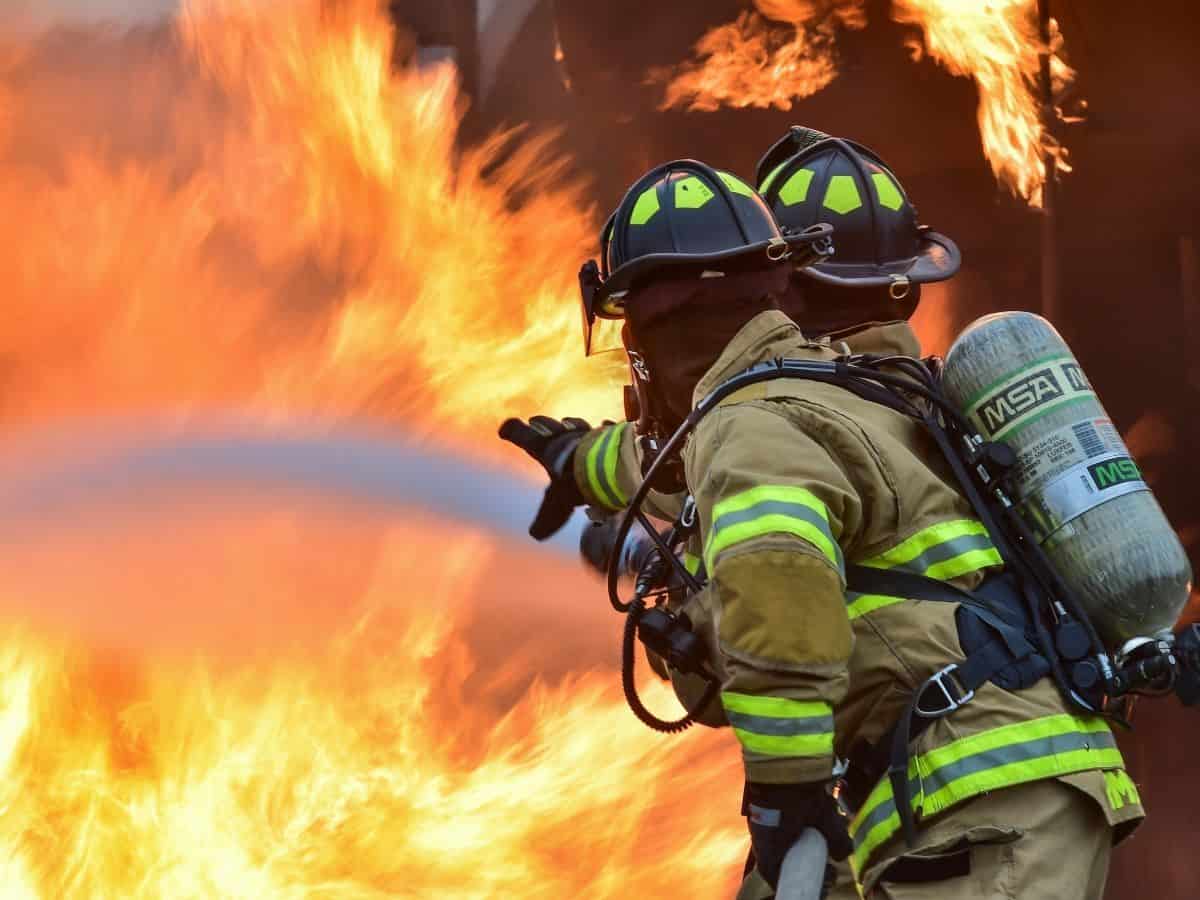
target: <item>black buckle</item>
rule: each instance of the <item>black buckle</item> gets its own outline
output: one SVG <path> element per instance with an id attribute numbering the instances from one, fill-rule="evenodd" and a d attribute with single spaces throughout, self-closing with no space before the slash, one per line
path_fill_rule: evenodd
<path id="1" fill-rule="evenodd" d="M 975 694 L 974 690 L 962 691 L 950 678 L 959 667 L 958 663 L 952 663 L 937 672 L 926 681 L 918 691 L 913 708 L 915 715 L 925 718 L 940 718 L 957 710 L 972 700 Z M 938 709 L 930 709 L 922 705 L 922 700 L 931 685 L 936 685 L 941 692 L 945 705 Z"/>

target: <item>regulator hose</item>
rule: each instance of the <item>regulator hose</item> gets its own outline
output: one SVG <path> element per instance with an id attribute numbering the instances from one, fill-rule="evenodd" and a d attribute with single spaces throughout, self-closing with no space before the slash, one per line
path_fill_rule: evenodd
<path id="1" fill-rule="evenodd" d="M 695 725 L 697 715 L 707 707 L 716 696 L 720 684 L 707 674 L 708 684 L 696 707 L 686 711 L 684 716 L 675 720 L 663 720 L 644 706 L 637 691 L 635 681 L 636 642 L 638 623 L 646 608 L 644 600 L 637 598 L 629 604 L 624 629 L 622 647 L 622 687 L 627 704 L 638 719 L 654 731 L 668 734 L 681 732 Z"/>

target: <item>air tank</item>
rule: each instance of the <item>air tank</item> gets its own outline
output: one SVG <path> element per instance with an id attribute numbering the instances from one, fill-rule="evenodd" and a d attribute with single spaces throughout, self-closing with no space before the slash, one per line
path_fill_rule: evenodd
<path id="1" fill-rule="evenodd" d="M 1018 455 L 1012 490 L 1020 510 L 1062 579 L 1074 592 L 1110 649 L 1115 650 L 1132 638 L 1152 636 L 1172 628 L 1189 599 L 1191 572 L 1185 551 L 1066 342 L 1046 319 L 1027 312 L 1000 312 L 974 321 L 954 342 L 946 356 L 943 385 L 947 397 L 965 414 L 985 439 L 1006 442 Z"/>

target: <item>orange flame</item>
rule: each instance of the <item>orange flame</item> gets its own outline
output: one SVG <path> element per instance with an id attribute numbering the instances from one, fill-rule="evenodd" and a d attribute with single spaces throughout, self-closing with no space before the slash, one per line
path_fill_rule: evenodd
<path id="1" fill-rule="evenodd" d="M 119 623 L 134 649 L 117 652 L 76 637 L 6 627 L 0 645 L 0 881 L 7 897 L 352 898 L 427 896 L 611 897 L 671 891 L 699 898 L 728 894 L 746 844 L 736 810 L 737 751 L 717 734 L 657 740 L 625 711 L 608 656 L 596 671 L 538 684 L 513 673 L 577 665 L 568 638 L 611 647 L 616 623 L 585 629 L 568 601 L 600 592 L 539 557 L 517 555 L 506 592 L 493 589 L 512 552 L 485 538 L 424 521 L 371 538 L 276 510 L 269 534 L 309 534 L 274 551 L 257 524 L 217 498 L 230 521 L 198 533 L 163 527 L 155 539 L 111 537 L 47 557 L 67 575 L 84 558 L 146 604 L 203 603 L 206 591 L 221 592 L 221 609 L 293 609 L 299 619 L 336 597 L 346 608 L 327 650 L 237 662 L 209 656 L 187 664 L 157 648 L 136 619 Z M 451 71 L 392 73 L 392 32 L 373 3 L 206 1 L 193 3 L 168 33 L 64 32 L 18 48 L 0 64 L 0 134 L 22 136 L 0 142 L 0 269 L 5 315 L 0 327 L 0 413 L 11 434 L 77 417 L 149 413 L 183 421 L 234 406 L 265 422 L 314 414 L 398 423 L 501 452 L 492 430 L 501 416 L 539 411 L 603 416 L 619 398 L 616 366 L 582 359 L 574 294 L 574 266 L 591 246 L 595 223 L 542 139 L 507 134 L 465 153 L 455 149 L 458 100 Z M 532 601 L 512 602 L 518 591 L 544 598 L 537 617 L 522 622 L 523 657 L 494 635 Z M 74 603 L 121 609 L 98 580 L 74 578 Z M 35 571 L 23 573 L 31 605 L 40 586 Z M 184 542 L 185 551 L 161 552 L 170 535 Z M 236 618 L 223 629 L 249 641 Z"/>
<path id="2" fill-rule="evenodd" d="M 509 601 L 534 564 L 558 599 L 544 598 L 525 626 L 548 621 L 580 580 L 532 558 L 506 563 L 494 541 L 421 525 L 334 541 L 317 528 L 327 553 L 356 563 L 352 569 L 293 556 L 309 540 L 276 536 L 256 565 L 251 557 L 261 543 L 234 557 L 241 566 L 214 578 L 215 590 L 278 589 L 300 568 L 322 573 L 321 588 L 360 590 L 359 610 L 324 652 L 237 665 L 190 664 L 152 653 L 114 654 L 7 628 L 0 649 L 0 845 L 6 897 L 359 898 L 391 896 L 610 897 L 684 887 L 691 897 L 727 895 L 745 844 L 736 815 L 736 756 L 714 734 L 657 739 L 627 713 L 611 672 L 568 675 L 549 685 L 510 674 L 565 667 L 553 633 L 530 641 L 524 655 L 479 636 L 521 611 Z M 241 523 L 226 534 L 233 542 L 264 536 Z M 724 798 L 721 805 L 694 802 L 705 794 Z M 648 697 L 663 707 L 661 686 Z"/>
<path id="3" fill-rule="evenodd" d="M 895 0 L 892 16 L 897 22 L 921 29 L 922 42 L 913 42 L 914 59 L 926 52 L 954 75 L 973 78 L 980 92 L 978 119 L 983 150 L 997 179 L 1033 206 L 1040 206 L 1045 177 L 1044 152 L 1054 156 L 1059 171 L 1070 172 L 1066 149 L 1044 126 L 1038 83 L 1040 43 L 1036 21 L 1037 0 Z M 834 45 L 837 27 L 862 28 L 867 24 L 862 0 L 755 0 L 759 13 L 745 12 L 735 22 L 712 29 L 697 43 L 695 59 L 681 66 L 668 83 L 663 106 L 710 112 L 723 106 L 792 109 L 793 103 L 826 87 L 836 76 Z M 1051 78 L 1056 96 L 1073 81 L 1075 73 L 1058 55 L 1063 43 L 1055 25 L 1052 39 Z M 771 22 L 786 23 L 794 32 L 785 38 Z M 666 80 L 660 72 L 653 79 Z"/>
<path id="4" fill-rule="evenodd" d="M 983 4 L 969 0 L 897 0 L 892 9 L 896 21 L 921 27 L 925 51 L 954 75 L 972 77 L 979 90 L 978 120 L 984 152 L 997 179 L 1036 208 L 1041 205 L 1046 174 L 1042 156 L 1047 152 L 1055 157 L 1058 170 L 1069 171 L 1066 150 L 1044 127 L 1038 83 L 1039 55 L 1043 46 L 1038 36 L 1036 0 L 997 0 Z M 1051 78 L 1056 95 L 1074 79 L 1074 73 L 1056 53 L 1062 43 L 1056 25 L 1052 42 Z"/>
<path id="5" fill-rule="evenodd" d="M 833 43 L 838 27 L 862 28 L 867 22 L 857 0 L 754 0 L 758 11 L 745 11 L 733 22 L 710 30 L 695 46 L 695 58 L 676 73 L 666 70 L 651 73 L 651 80 L 669 80 L 661 108 L 684 107 L 691 110 L 714 111 L 722 106 L 791 109 L 795 101 L 819 92 L 837 76 Z M 775 28 L 771 22 L 787 23 L 791 30 Z"/>
<path id="6" fill-rule="evenodd" d="M 0 351 L 8 362 L 3 413 L 10 422 L 85 412 L 182 411 L 246 404 L 267 418 L 297 412 L 398 418 L 427 427 L 485 428 L 507 413 L 611 414 L 619 405 L 617 363 L 582 358 L 574 270 L 595 244 L 595 221 L 544 138 L 508 133 L 461 154 L 455 147 L 459 100 L 452 69 L 391 74 L 392 33 L 371 2 L 341 5 L 336 16 L 315 0 L 266 5 L 228 0 L 200 0 L 190 5 L 171 35 L 50 37 L 9 67 L 0 87 L 21 140 L 0 157 L 0 205 L 13 212 L 0 223 L 0 280 L 6 287 Z"/>

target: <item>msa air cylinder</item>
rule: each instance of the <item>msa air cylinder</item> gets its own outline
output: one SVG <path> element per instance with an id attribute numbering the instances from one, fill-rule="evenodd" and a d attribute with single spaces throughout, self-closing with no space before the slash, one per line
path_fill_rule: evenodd
<path id="1" fill-rule="evenodd" d="M 1068 346 L 1047 320 L 1026 312 L 1001 312 L 977 320 L 958 337 L 947 354 L 944 372 L 944 392 L 986 439 L 1006 442 L 1019 457 L 1011 486 L 1020 509 L 1063 581 L 1073 590 L 1110 649 L 1117 649 L 1130 638 L 1154 635 L 1173 626 L 1189 598 L 1191 571 L 1183 548 Z"/>

